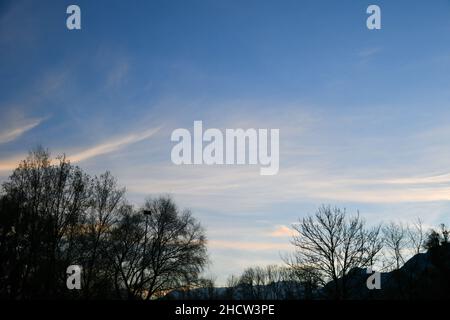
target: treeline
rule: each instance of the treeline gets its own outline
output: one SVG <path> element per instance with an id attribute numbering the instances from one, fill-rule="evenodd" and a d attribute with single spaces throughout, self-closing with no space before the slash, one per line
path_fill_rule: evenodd
<path id="1" fill-rule="evenodd" d="M 171 293 L 167 298 L 171 299 L 280 299 L 387 299 L 446 298 L 450 297 L 450 254 L 449 231 L 444 224 L 437 229 L 425 230 L 420 220 L 410 225 L 394 223 L 369 227 L 359 215 L 349 217 L 344 210 L 322 205 L 314 215 L 303 218 L 293 226 L 296 232 L 291 241 L 295 250 L 293 254 L 284 257 L 282 266 L 254 267 L 248 268 L 239 276 L 231 276 L 224 288 L 215 288 L 213 279 L 204 283 L 203 287 Z M 369 291 L 366 282 L 368 277 L 367 268 L 381 273 L 382 290 Z"/>
<path id="2" fill-rule="evenodd" d="M 257 266 L 246 268 L 240 276 L 229 276 L 225 287 L 216 287 L 214 279 L 203 279 L 199 286 L 187 288 L 173 291 L 163 298 L 167 299 L 222 300 L 283 300 L 306 299 L 316 299 L 316 292 L 319 287 L 314 278 L 304 270 L 296 269 L 287 266 L 271 265 L 264 267 Z"/>
<path id="3" fill-rule="evenodd" d="M 109 172 L 92 177 L 78 167 L 73 165 L 61 155 L 56 161 L 51 159 L 48 151 L 39 148 L 29 154 L 3 185 L 0 197 L 0 298 L 17 299 L 73 298 L 92 299 L 151 299 L 162 296 L 171 290 L 194 285 L 207 262 L 206 241 L 204 229 L 188 210 L 179 210 L 170 197 L 165 196 L 147 200 L 142 208 L 137 209 L 128 203 L 125 197 L 125 189 L 119 187 L 115 179 Z M 81 290 L 68 290 L 66 285 L 67 275 L 66 270 L 69 265 L 81 265 Z"/>

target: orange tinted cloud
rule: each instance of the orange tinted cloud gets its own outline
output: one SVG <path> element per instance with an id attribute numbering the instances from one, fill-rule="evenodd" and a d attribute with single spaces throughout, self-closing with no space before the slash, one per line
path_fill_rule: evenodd
<path id="1" fill-rule="evenodd" d="M 294 230 L 284 225 L 280 225 L 276 227 L 275 230 L 270 233 L 270 236 L 275 237 L 291 237 L 297 234 L 298 233 Z"/>

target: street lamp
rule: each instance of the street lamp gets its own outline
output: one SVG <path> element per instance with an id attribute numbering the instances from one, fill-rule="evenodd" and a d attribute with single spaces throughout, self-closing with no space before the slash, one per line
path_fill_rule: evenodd
<path id="1" fill-rule="evenodd" d="M 151 215 L 152 214 L 151 210 L 145 210 L 146 209 L 142 210 L 143 215 L 144 213 L 145 219 L 145 231 L 144 236 L 143 255 L 142 259 L 141 276 L 141 281 L 143 281 L 144 271 L 145 267 L 146 253 L 147 240 L 148 226 L 148 219 Z"/>

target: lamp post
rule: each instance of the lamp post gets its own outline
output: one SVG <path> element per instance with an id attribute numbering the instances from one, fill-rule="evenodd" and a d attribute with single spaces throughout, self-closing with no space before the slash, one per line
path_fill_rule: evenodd
<path id="1" fill-rule="evenodd" d="M 144 259 L 145 257 L 145 250 L 147 242 L 148 223 L 148 220 L 152 213 L 151 210 L 145 210 L 144 208 L 143 213 L 145 216 L 145 226 L 144 243 Z"/>
<path id="2" fill-rule="evenodd" d="M 147 235 L 148 231 L 148 220 L 152 213 L 151 210 L 145 210 L 145 209 L 141 212 L 144 214 L 145 218 L 145 225 L 144 242 L 143 253 L 141 271 L 141 282 L 143 282 L 144 273 L 146 256 Z"/>

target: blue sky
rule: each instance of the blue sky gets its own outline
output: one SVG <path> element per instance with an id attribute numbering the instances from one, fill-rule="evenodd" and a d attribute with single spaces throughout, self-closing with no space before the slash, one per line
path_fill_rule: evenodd
<path id="1" fill-rule="evenodd" d="M 128 197 L 137 205 L 142 204 L 146 196 L 169 192 L 182 207 L 191 208 L 207 229 L 212 264 L 208 271 L 222 284 L 227 276 L 255 264 L 281 263 L 280 255 L 293 249 L 289 246 L 290 226 L 300 217 L 312 213 L 323 203 L 345 207 L 351 213 L 358 211 L 370 223 L 393 220 L 409 222 L 420 216 L 429 225 L 449 221 L 450 176 L 450 1 L 294 1 L 45 1 L 1 0 L 0 5 L 0 177 L 3 181 L 26 152 L 40 143 L 56 154 L 63 152 L 93 175 L 109 169 L 128 190 Z M 191 129 L 195 120 L 202 120 L 206 128 L 280 128 L 280 170 L 277 176 L 259 176 L 259 168 L 252 166 L 174 166 L 170 160 L 170 132 L 179 127 Z M 82 8 L 82 31 L 70 31 L 65 28 L 66 6 L 76 3 Z M 366 28 L 366 9 L 369 4 L 378 4 L 382 11 L 382 30 L 370 31 Z"/>

